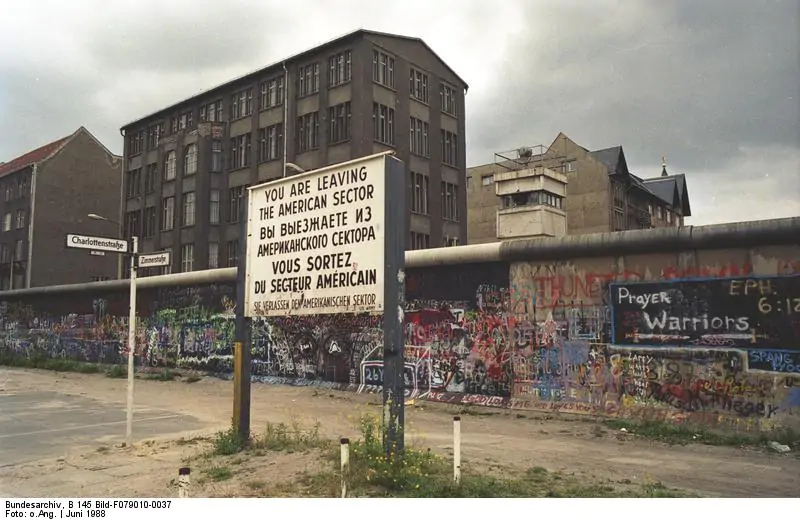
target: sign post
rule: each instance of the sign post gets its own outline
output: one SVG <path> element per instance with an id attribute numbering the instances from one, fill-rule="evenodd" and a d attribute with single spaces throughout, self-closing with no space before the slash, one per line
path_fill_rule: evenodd
<path id="1" fill-rule="evenodd" d="M 128 341 L 128 363 L 127 386 L 126 441 L 126 447 L 133 447 L 132 433 L 133 417 L 134 395 L 134 371 L 136 324 L 137 289 L 136 284 L 137 275 L 138 237 L 131 237 L 130 266 L 130 293 L 129 316 Z"/>
<path id="2" fill-rule="evenodd" d="M 125 240 L 103 237 L 96 237 L 73 234 L 66 234 L 66 246 L 70 248 L 85 249 L 91 250 L 90 254 L 95 254 L 106 251 L 129 255 L 131 260 L 130 287 L 129 327 L 128 334 L 128 361 L 126 431 L 126 447 L 132 447 L 132 434 L 134 391 L 134 368 L 136 321 L 136 281 L 138 257 L 138 237 L 133 236 L 130 243 Z"/>
<path id="3" fill-rule="evenodd" d="M 242 300 L 243 317 L 273 317 L 330 314 L 384 314 L 384 409 L 388 414 L 385 443 L 387 454 L 401 453 L 404 448 L 404 356 L 403 325 L 406 173 L 404 164 L 388 151 L 311 171 L 248 188 L 248 202 Z M 236 386 L 236 393 L 246 391 Z"/>

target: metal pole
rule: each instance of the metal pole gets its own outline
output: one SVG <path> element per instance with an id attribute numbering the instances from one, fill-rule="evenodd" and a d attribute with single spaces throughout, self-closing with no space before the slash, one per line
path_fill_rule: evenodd
<path id="1" fill-rule="evenodd" d="M 132 436 L 133 416 L 134 394 L 134 368 L 136 329 L 136 280 L 138 256 L 138 236 L 131 237 L 130 267 L 130 296 L 129 319 L 128 344 L 128 371 L 127 404 L 126 447 L 132 447 L 133 443 Z"/>
<path id="2" fill-rule="evenodd" d="M 341 464 L 341 498 L 346 498 L 347 496 L 348 478 L 350 461 L 349 454 L 349 438 L 342 438 L 340 442 L 341 446 L 340 450 Z"/>
<path id="3" fill-rule="evenodd" d="M 241 201 L 239 230 L 240 244 L 237 277 L 237 301 L 235 317 L 234 376 L 233 428 L 243 443 L 248 443 L 250 436 L 251 355 L 251 320 L 245 317 L 246 265 L 247 265 L 248 217 L 249 192 L 245 189 Z"/>
<path id="4" fill-rule="evenodd" d="M 384 417 L 388 416 L 388 422 L 385 426 L 385 435 L 384 444 L 386 455 L 394 459 L 404 453 L 404 412 L 405 400 L 403 312 L 405 291 L 405 243 L 407 227 L 405 223 L 405 164 L 394 156 L 386 156 L 385 199 L 385 223 L 387 231 L 385 239 L 384 317 L 384 350 L 383 354 L 384 366 L 383 395 Z"/>
<path id="5" fill-rule="evenodd" d="M 456 484 L 460 484 L 461 480 L 461 422 L 459 416 L 455 416 L 453 419 L 454 437 L 454 480 Z"/>

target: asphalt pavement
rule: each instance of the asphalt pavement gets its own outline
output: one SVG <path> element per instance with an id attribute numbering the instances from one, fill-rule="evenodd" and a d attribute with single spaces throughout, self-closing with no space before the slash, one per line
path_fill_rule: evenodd
<path id="1" fill-rule="evenodd" d="M 71 449 L 124 443 L 126 428 L 126 410 L 124 405 L 104 402 L 82 396 L 68 395 L 52 392 L 0 392 L 0 468 L 47 458 L 66 456 Z M 189 415 L 177 414 L 172 411 L 151 408 L 144 410 L 134 410 L 133 441 L 202 428 L 202 422 Z"/>

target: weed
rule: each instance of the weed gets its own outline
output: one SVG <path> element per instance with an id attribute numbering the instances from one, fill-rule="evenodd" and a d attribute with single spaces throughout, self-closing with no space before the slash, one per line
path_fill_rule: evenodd
<path id="1" fill-rule="evenodd" d="M 265 433 L 261 436 L 256 438 L 253 446 L 258 450 L 283 451 L 290 452 L 306 452 L 313 449 L 326 447 L 331 443 L 326 439 L 321 438 L 319 433 L 320 425 L 318 421 L 310 430 L 303 430 L 297 422 L 293 422 L 291 426 L 281 423 L 276 424 L 268 423 Z"/>
<path id="2" fill-rule="evenodd" d="M 107 446 L 101 446 L 96 449 L 97 453 L 106 453 L 110 451 L 110 448 Z"/>
<path id="3" fill-rule="evenodd" d="M 581 482 L 574 477 L 550 472 L 542 467 L 532 467 L 522 474 L 514 477 L 504 478 L 469 471 L 468 466 L 462 467 L 462 475 L 460 484 L 454 483 L 451 459 L 434 454 L 429 450 L 406 447 L 403 453 L 394 458 L 387 455 L 382 439 L 385 428 L 378 417 L 364 414 L 359 420 L 361 439 L 351 444 L 350 457 L 349 487 L 351 496 L 396 497 L 540 497 L 549 496 L 601 497 L 612 496 L 684 496 L 681 492 L 658 487 L 638 488 L 619 490 L 608 485 Z M 312 496 L 335 496 L 339 489 L 338 456 L 331 451 L 330 458 L 332 465 L 329 471 L 307 476 L 301 479 L 294 493 Z M 285 487 L 272 491 L 287 495 L 292 491 Z"/>
<path id="4" fill-rule="evenodd" d="M 183 381 L 188 384 L 198 382 L 202 380 L 202 378 L 198 376 L 189 376 Z"/>
<path id="5" fill-rule="evenodd" d="M 0 365 L 24 368 L 51 370 L 56 372 L 97 373 L 101 371 L 101 365 L 94 363 L 83 362 L 59 357 L 49 357 L 41 356 L 25 357 L 13 356 L 6 354 L 0 355 Z"/>
<path id="6" fill-rule="evenodd" d="M 211 454 L 224 456 L 233 455 L 240 452 L 244 449 L 245 444 L 236 431 L 232 428 L 218 433 L 212 442 L 213 449 Z"/>
<path id="7" fill-rule="evenodd" d="M 719 433 L 714 431 L 683 425 L 678 425 L 657 421 L 647 421 L 640 423 L 617 419 L 603 421 L 607 427 L 618 430 L 624 428 L 630 433 L 673 445 L 685 445 L 691 442 L 717 446 L 762 446 L 772 440 L 791 446 L 795 443 L 800 442 L 800 433 L 788 428 L 778 429 L 754 435 Z"/>
<path id="8" fill-rule="evenodd" d="M 123 378 L 127 377 L 127 367 L 120 365 L 113 365 L 106 370 L 105 375 L 110 378 Z"/>
<path id="9" fill-rule="evenodd" d="M 172 381 L 180 375 L 166 367 L 163 371 L 159 372 L 155 372 L 147 375 L 146 379 L 150 380 L 161 381 Z"/>
<path id="10" fill-rule="evenodd" d="M 233 475 L 232 469 L 222 466 L 213 466 L 206 469 L 202 472 L 206 475 L 212 480 L 217 482 L 226 480 L 230 479 Z"/>

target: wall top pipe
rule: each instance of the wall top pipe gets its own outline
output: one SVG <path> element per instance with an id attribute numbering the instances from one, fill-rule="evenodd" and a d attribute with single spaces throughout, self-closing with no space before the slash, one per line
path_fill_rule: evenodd
<path id="1" fill-rule="evenodd" d="M 679 251 L 788 245 L 800 245 L 800 216 L 790 218 L 700 226 L 687 226 L 680 228 L 664 228 L 546 238 L 524 239 L 483 244 L 409 251 L 405 255 L 406 268 L 411 268 L 509 261 L 565 260 L 579 258 Z M 193 272 L 147 277 L 137 280 L 138 287 L 142 289 L 157 287 L 200 285 L 214 283 L 230 283 L 236 280 L 237 268 L 222 268 Z M 129 287 L 129 280 L 114 280 L 110 281 L 32 288 L 0 292 L 0 299 L 63 293 L 88 292 L 100 293 L 124 290 Z"/>

